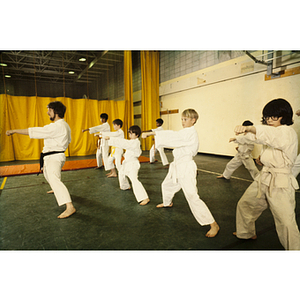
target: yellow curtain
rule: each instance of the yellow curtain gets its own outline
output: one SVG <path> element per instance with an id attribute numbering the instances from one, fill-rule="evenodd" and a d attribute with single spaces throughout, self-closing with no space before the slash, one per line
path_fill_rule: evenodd
<path id="1" fill-rule="evenodd" d="M 106 112 L 109 117 L 108 122 L 113 130 L 112 125 L 112 121 L 118 118 L 124 121 L 125 107 L 125 101 L 117 101 L 109 100 L 101 101 L 85 99 L 74 99 L 62 97 L 57 98 L 43 97 L 26 97 L 10 96 L 4 94 L 0 96 L 0 114 L 1 138 L 0 161 L 27 160 L 37 160 L 43 147 L 43 140 L 31 139 L 28 136 L 16 134 L 7 138 L 5 132 L 9 129 L 22 129 L 30 127 L 43 127 L 51 122 L 47 114 L 47 104 L 52 101 L 61 101 L 67 108 L 65 118 L 71 129 L 72 140 L 66 152 L 66 156 L 81 156 L 94 154 L 96 151 L 96 144 L 97 138 L 87 132 L 82 133 L 82 129 L 92 127 L 100 124 L 100 114 Z"/>
<path id="2" fill-rule="evenodd" d="M 8 115 L 8 102 L 7 97 L 10 97 L 5 94 L 1 94 L 3 95 L 0 95 L 0 123 L 1 129 L 0 127 L 1 132 L 0 139 L 1 137 L 0 150 L 0 161 L 5 161 L 14 160 L 14 150 L 13 143 L 12 139 L 7 137 L 5 133 L 6 131 L 7 130 L 11 128 L 10 121 L 10 119 Z"/>
<path id="3" fill-rule="evenodd" d="M 141 118 L 142 126 L 142 131 L 150 130 L 151 129 L 156 128 L 156 120 L 160 117 L 159 94 L 159 51 L 141 51 L 141 63 L 142 85 L 142 120 Z M 153 141 L 149 138 L 145 139 L 142 139 L 142 150 L 150 150 Z"/>
<path id="4" fill-rule="evenodd" d="M 126 138 L 128 138 L 128 130 L 130 126 L 134 125 L 133 101 L 133 96 L 132 75 L 132 58 L 131 51 L 124 51 L 124 77 L 125 99 L 125 113 L 123 122 L 124 122 L 123 128 L 124 132 Z"/>

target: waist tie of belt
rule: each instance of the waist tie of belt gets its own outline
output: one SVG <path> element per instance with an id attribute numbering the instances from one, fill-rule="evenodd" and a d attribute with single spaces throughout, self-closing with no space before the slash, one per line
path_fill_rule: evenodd
<path id="1" fill-rule="evenodd" d="M 184 163 L 185 164 L 191 161 L 193 161 L 193 156 L 191 155 L 186 155 L 177 160 L 175 158 L 174 160 L 170 165 L 170 172 L 173 183 L 177 183 L 178 174 L 177 173 L 177 166 Z"/>
<path id="2" fill-rule="evenodd" d="M 61 153 L 64 153 L 64 151 L 50 151 L 52 152 L 41 153 L 40 156 L 40 171 L 42 172 L 43 167 L 44 163 L 44 157 L 50 155 Z M 36 174 L 39 175 L 39 174 L 40 173 Z"/>
<path id="3" fill-rule="evenodd" d="M 251 158 L 251 156 L 250 155 L 245 153 L 241 153 L 239 152 L 238 154 L 242 160 L 243 159 Z"/>
<path id="4" fill-rule="evenodd" d="M 270 197 L 272 194 L 272 190 L 274 186 L 275 180 L 277 173 L 286 174 L 290 174 L 291 172 L 291 170 L 290 169 L 282 168 L 276 168 L 266 167 L 264 166 L 261 171 L 261 175 L 258 181 L 258 193 L 256 197 L 259 198 L 261 197 L 261 181 L 262 173 L 270 173 L 271 175 L 271 179 L 269 185 L 269 191 Z"/>

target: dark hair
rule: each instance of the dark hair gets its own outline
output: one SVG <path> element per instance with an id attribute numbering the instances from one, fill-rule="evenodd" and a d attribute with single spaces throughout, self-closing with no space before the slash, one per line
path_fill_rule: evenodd
<path id="1" fill-rule="evenodd" d="M 59 101 L 52 101 L 54 102 L 50 102 L 47 106 L 48 108 L 53 109 L 55 115 L 56 113 L 60 118 L 64 118 L 64 117 L 66 110 L 66 106 L 62 103 Z"/>
<path id="2" fill-rule="evenodd" d="M 131 126 L 128 130 L 128 132 L 130 132 L 136 134 L 136 135 L 138 138 L 141 134 L 141 130 L 139 126 L 135 125 Z"/>
<path id="3" fill-rule="evenodd" d="M 160 123 L 160 126 L 165 122 L 160 118 L 159 117 L 156 121 L 159 125 Z"/>
<path id="4" fill-rule="evenodd" d="M 252 126 L 253 124 L 251 121 L 247 120 L 243 122 L 242 126 Z"/>
<path id="5" fill-rule="evenodd" d="M 263 124 L 267 124 L 266 119 L 264 118 L 271 117 L 282 117 L 281 122 L 279 122 L 283 125 L 292 125 L 293 123 L 292 116 L 293 118 L 293 111 L 291 106 L 289 102 L 284 99 L 280 98 L 273 100 L 266 104 L 263 110 L 262 115 L 263 113 L 262 122 Z"/>
<path id="6" fill-rule="evenodd" d="M 120 127 L 121 129 L 123 125 L 123 121 L 119 119 L 115 119 L 113 122 L 113 124 L 119 125 Z"/>
<path id="7" fill-rule="evenodd" d="M 108 119 L 108 114 L 104 113 L 103 112 L 100 116 L 101 119 L 105 119 L 106 122 Z"/>

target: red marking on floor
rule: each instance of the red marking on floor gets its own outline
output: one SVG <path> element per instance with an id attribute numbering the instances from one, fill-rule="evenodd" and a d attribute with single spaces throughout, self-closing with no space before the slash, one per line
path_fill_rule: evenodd
<path id="1" fill-rule="evenodd" d="M 0 176 L 4 177 L 10 176 L 25 175 L 34 174 L 38 174 L 39 172 L 39 164 L 26 164 L 22 165 L 18 165 L 6 166 L 0 167 Z M 96 159 L 90 159 L 86 160 L 66 161 L 64 167 L 63 165 L 62 171 L 78 170 L 81 169 L 94 168 L 97 166 Z M 140 155 L 139 159 L 140 163 L 149 162 L 149 158 Z"/>

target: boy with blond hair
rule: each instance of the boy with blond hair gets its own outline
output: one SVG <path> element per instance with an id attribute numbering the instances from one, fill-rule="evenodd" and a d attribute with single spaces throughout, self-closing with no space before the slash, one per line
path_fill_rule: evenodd
<path id="1" fill-rule="evenodd" d="M 200 198 L 198 194 L 196 177 L 197 173 L 197 166 L 193 159 L 194 156 L 197 155 L 199 146 L 198 135 L 194 125 L 198 118 L 198 113 L 193 109 L 187 109 L 183 111 L 181 118 L 183 129 L 179 131 L 166 130 L 153 132 L 146 132 L 142 134 L 142 138 L 146 138 L 149 136 L 155 136 L 155 143 L 157 147 L 174 148 L 173 152 L 174 160 L 170 165 L 168 173 L 162 184 L 162 193 L 163 203 L 156 206 L 159 208 L 174 206 L 172 200 L 175 194 L 181 189 L 182 189 L 192 212 L 196 220 L 201 226 L 210 225 L 211 229 L 206 234 L 207 237 L 212 237 L 216 236 L 219 230 L 219 227 L 205 203 Z"/>

